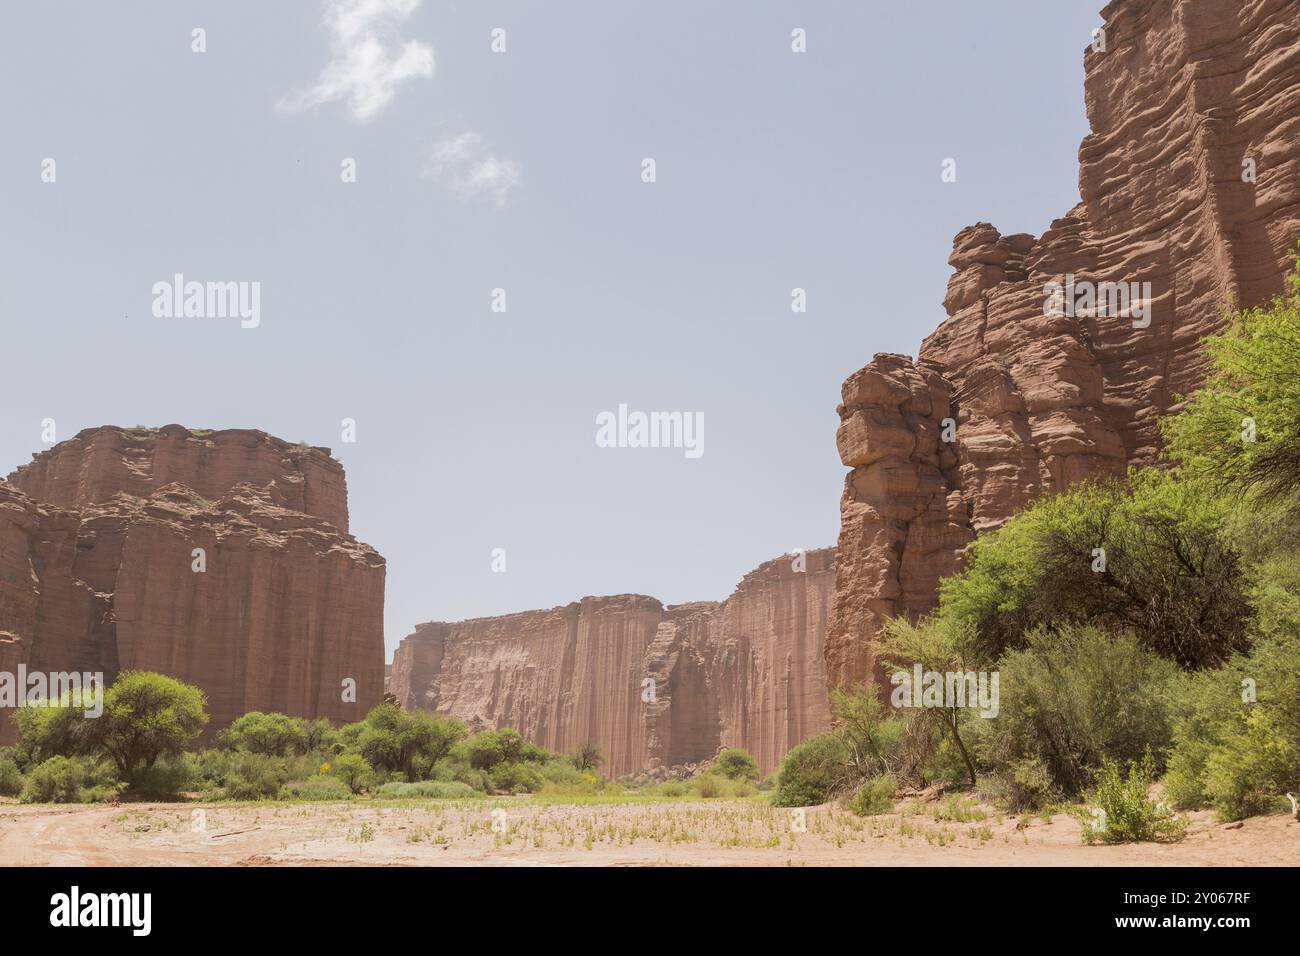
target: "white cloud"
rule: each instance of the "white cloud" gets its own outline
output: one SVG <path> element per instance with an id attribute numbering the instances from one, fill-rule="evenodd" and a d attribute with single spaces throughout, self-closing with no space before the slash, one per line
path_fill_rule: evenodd
<path id="1" fill-rule="evenodd" d="M 484 195 L 490 197 L 498 207 L 505 206 L 509 192 L 519 183 L 521 167 L 516 161 L 497 157 L 488 151 L 478 133 L 469 131 L 435 144 L 431 154 L 430 174 L 446 182 L 459 194 L 468 198 Z"/>
<path id="2" fill-rule="evenodd" d="M 356 120 L 365 121 L 377 116 L 392 101 L 400 85 L 413 78 L 430 78 L 434 72 L 434 53 L 430 45 L 414 41 L 402 43 L 397 35 L 397 27 L 418 8 L 421 0 L 328 0 L 323 24 L 330 33 L 331 58 L 312 87 L 281 101 L 281 108 L 292 111 L 309 109 L 335 101 L 344 101 Z"/>

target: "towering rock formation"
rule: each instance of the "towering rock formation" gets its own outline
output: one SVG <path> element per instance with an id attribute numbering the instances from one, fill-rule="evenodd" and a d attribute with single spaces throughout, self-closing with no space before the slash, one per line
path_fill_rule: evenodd
<path id="1" fill-rule="evenodd" d="M 325 449 L 293 446 L 258 431 L 191 432 L 174 424 L 158 430 L 106 428 L 90 429 L 40 455 L 0 484 L 0 670 L 103 672 L 108 681 L 121 669 L 155 670 L 198 685 L 208 693 L 211 731 L 252 709 L 355 721 L 383 697 L 383 558 L 347 533 L 346 484 L 342 468 Z M 12 721 L 0 714 L 0 743 L 13 740 Z M 355 695 L 343 693 L 346 680 L 355 681 Z"/>
<path id="2" fill-rule="evenodd" d="M 842 504 L 835 608 L 825 644 L 831 684 L 863 680 L 873 669 L 872 641 L 885 618 L 932 607 L 937 579 L 959 568 L 961 550 L 977 532 L 996 527 L 1029 502 L 1092 475 L 1121 474 L 1129 464 L 1153 462 L 1160 452 L 1157 421 L 1202 383 L 1206 362 L 1198 340 L 1220 328 L 1226 304 L 1257 305 L 1282 290 L 1300 232 L 1300 7 L 1289 0 L 1116 0 L 1103 9 L 1104 35 L 1085 54 L 1085 95 L 1091 131 L 1080 147 L 1081 202 L 1040 237 L 1002 234 L 985 222 L 962 231 L 955 239 L 943 324 L 922 344 L 917 360 L 882 354 L 844 383 L 838 446 L 848 474 Z M 1070 315 L 1047 299 L 1049 282 L 1081 290 L 1083 283 L 1149 283 L 1148 316 L 1120 315 L 1082 300 Z M 945 418 L 957 427 L 944 436 Z"/>
<path id="3" fill-rule="evenodd" d="M 568 751 L 592 741 L 602 748 L 605 773 L 620 775 L 648 768 L 709 760 L 724 746 L 743 746 L 754 754 L 764 772 L 773 770 L 786 750 L 807 736 L 828 729 L 829 718 L 822 646 L 834 582 L 834 550 L 808 551 L 801 566 L 791 556 L 768 562 L 745 577 L 731 597 L 721 603 L 706 602 L 666 607 L 655 599 L 639 595 L 587 598 L 563 607 L 453 623 L 423 623 L 400 644 L 393 661 L 389 687 L 403 706 L 427 708 L 454 715 L 479 728 L 514 727 L 533 742 L 557 751 Z"/>

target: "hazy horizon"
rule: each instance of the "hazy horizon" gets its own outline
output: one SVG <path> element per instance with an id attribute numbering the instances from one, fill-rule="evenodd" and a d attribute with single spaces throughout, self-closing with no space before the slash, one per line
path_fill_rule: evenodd
<path id="1" fill-rule="evenodd" d="M 252 429 L 330 449 L 347 469 L 351 532 L 386 557 L 385 656 L 417 625 L 561 606 L 589 595 L 644 593 L 668 604 L 725 599 L 746 572 L 789 551 L 835 545 L 844 473 L 834 446 L 840 383 L 879 351 L 911 354 L 942 319 L 953 234 L 977 221 L 1037 236 L 1078 202 L 1077 146 L 1086 132 L 1081 65 L 1101 0 L 1050 5 L 1010 0 L 955 10 L 935 1 L 900 10 L 777 2 L 739 12 L 724 2 L 617 8 L 581 1 L 553 11 L 526 4 L 375 0 L 370 5 L 141 2 L 128 8 L 19 5 L 0 45 L 7 147 L 0 156 L 0 198 L 7 211 L 0 299 L 11 346 L 6 414 L 0 417 L 0 475 L 44 449 L 42 420 L 55 419 L 58 441 L 100 424 Z M 193 281 L 259 283 L 259 322 L 157 316 L 155 286 L 180 274 Z M 678 448 L 598 448 L 596 416 L 620 409 L 703 415 L 699 457 Z M 957 182 L 941 181 L 942 161 L 957 159 Z M 794 288 L 806 289 L 807 312 L 791 312 Z M 806 53 L 791 51 L 793 29 L 806 30 Z M 356 421 L 356 442 L 342 441 L 343 419 Z M 492 571 L 496 548 L 505 549 L 506 573 Z M 505 52 L 492 52 L 495 28 L 505 29 Z M 643 182 L 644 158 L 655 159 L 655 182 Z M 326 11 L 353 13 L 328 27 Z"/>

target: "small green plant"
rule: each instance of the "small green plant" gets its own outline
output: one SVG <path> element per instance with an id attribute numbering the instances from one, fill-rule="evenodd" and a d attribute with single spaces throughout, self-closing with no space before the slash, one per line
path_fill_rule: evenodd
<path id="1" fill-rule="evenodd" d="M 711 773 L 706 773 L 695 779 L 695 789 L 699 796 L 706 799 L 716 798 L 722 796 L 724 788 L 723 781 L 717 776 Z"/>
<path id="2" fill-rule="evenodd" d="M 1165 807 L 1150 800 L 1147 793 L 1154 775 L 1154 760 L 1149 749 L 1141 761 L 1129 761 L 1126 774 L 1118 763 L 1108 758 L 1103 761 L 1098 783 L 1089 801 L 1097 807 L 1095 811 L 1083 810 L 1084 826 L 1082 835 L 1084 843 L 1176 842 L 1185 836 L 1186 821 Z"/>
<path id="3" fill-rule="evenodd" d="M 854 793 L 849 802 L 849 809 L 858 816 L 872 816 L 892 812 L 894 805 L 894 799 L 897 786 L 895 778 L 891 775 L 886 774 L 869 779 L 862 783 Z"/>

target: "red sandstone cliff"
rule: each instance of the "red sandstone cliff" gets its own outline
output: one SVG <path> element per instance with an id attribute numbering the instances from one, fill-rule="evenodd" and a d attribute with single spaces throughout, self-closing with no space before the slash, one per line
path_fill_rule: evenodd
<path id="1" fill-rule="evenodd" d="M 428 708 L 460 717 L 476 727 L 514 727 L 535 743 L 564 753 L 591 741 L 601 746 L 606 774 L 620 775 L 648 768 L 709 760 L 724 746 L 743 746 L 753 753 L 765 773 L 773 769 L 790 746 L 830 725 L 822 645 L 832 597 L 834 550 L 808 551 L 805 570 L 797 570 L 790 556 L 768 562 L 745 577 L 727 601 L 668 606 L 639 594 L 585 599 L 563 607 L 453 623 L 422 624 L 402 642 L 394 656 L 389 687 L 403 706 Z"/>
<path id="2" fill-rule="evenodd" d="M 996 527 L 1035 497 L 1062 489 L 1088 475 L 1121 474 L 1128 464 L 1153 462 L 1159 453 L 1157 421 L 1201 383 L 1206 362 L 1198 341 L 1221 326 L 1225 304 L 1254 305 L 1281 291 L 1300 232 L 1300 7 L 1289 0 L 1117 0 L 1104 8 L 1105 49 L 1085 52 L 1085 95 L 1091 131 L 1080 147 L 1081 203 L 1040 237 L 1003 235 L 985 222 L 958 233 L 949 263 L 955 268 L 944 303 L 948 317 L 922 345 L 917 360 L 882 354 L 844 383 L 837 445 L 849 473 L 842 500 L 835 605 L 826 641 L 827 674 L 832 683 L 860 681 L 872 671 L 871 640 L 887 617 L 921 612 L 933 605 L 937 580 L 959 568 L 961 549 L 980 531 Z M 1045 286 L 1068 275 L 1087 282 L 1151 282 L 1151 325 L 1139 329 L 1130 318 L 1084 310 L 1073 315 L 1048 315 Z M 951 416 L 957 425 L 954 442 L 943 441 L 942 422 Z"/>
<path id="3" fill-rule="evenodd" d="M 346 486 L 341 466 L 324 449 L 293 446 L 257 431 L 190 432 L 176 425 L 156 430 L 92 429 L 39 455 L 0 484 L 0 670 L 102 671 L 109 682 L 120 669 L 156 670 L 198 685 L 208 693 L 211 731 L 249 710 L 274 710 L 302 716 L 355 721 L 382 698 L 384 560 L 347 533 Z M 344 701 L 343 680 L 355 680 L 355 702 Z M 203 549 L 206 571 L 194 571 L 194 549 Z M 12 740 L 12 725 L 0 719 L 0 742 Z"/>

